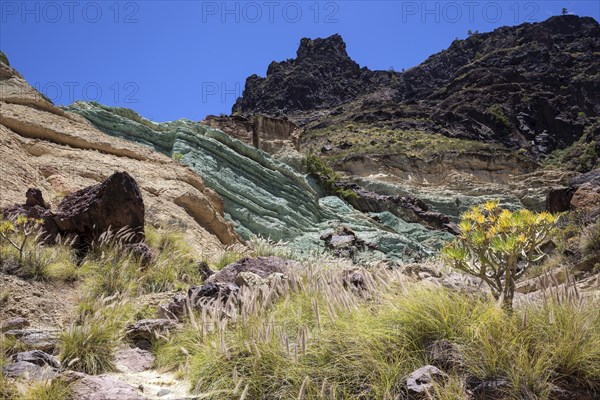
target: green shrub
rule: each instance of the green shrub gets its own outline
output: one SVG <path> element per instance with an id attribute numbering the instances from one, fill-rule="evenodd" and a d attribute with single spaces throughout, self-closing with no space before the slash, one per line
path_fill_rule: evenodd
<path id="1" fill-rule="evenodd" d="M 368 293 L 359 296 L 340 287 L 339 274 L 310 268 L 292 273 L 289 278 L 294 284 L 286 294 L 267 308 L 254 297 L 255 304 L 247 305 L 251 313 L 235 313 L 235 320 L 224 321 L 207 311 L 198 317 L 197 327 L 189 324 L 157 348 L 157 365 L 175 371 L 191 380 L 193 391 L 209 399 L 259 398 L 263 399 L 298 398 L 386 399 L 401 398 L 407 376 L 414 370 L 430 362 L 426 348 L 434 341 L 444 339 L 455 345 L 462 359 L 463 368 L 444 370 L 450 375 L 448 381 L 438 383 L 431 392 L 434 399 L 465 399 L 464 375 L 485 379 L 507 378 L 511 385 L 506 394 L 507 398 L 520 398 L 525 392 L 532 398 L 546 399 L 552 384 L 565 387 L 573 383 L 590 391 L 597 389 L 600 365 L 600 315 L 597 302 L 570 297 L 526 305 L 509 312 L 489 298 L 408 283 L 392 271 L 376 271 L 365 276 L 369 284 Z"/>
<path id="2" fill-rule="evenodd" d="M 306 164 L 308 173 L 315 176 L 323 186 L 328 193 L 342 198 L 348 200 L 356 200 L 358 197 L 354 191 L 342 188 L 337 186 L 336 183 L 341 180 L 341 176 L 330 167 L 325 164 L 320 158 L 312 153 L 310 153 L 306 158 Z"/>
<path id="3" fill-rule="evenodd" d="M 487 109 L 487 114 L 491 115 L 492 119 L 506 131 L 510 130 L 510 123 L 504 112 L 503 107 L 499 104 L 494 104 Z"/>
<path id="4" fill-rule="evenodd" d="M 172 159 L 177 162 L 180 163 L 181 163 L 184 157 L 184 155 L 176 152 L 172 154 Z"/>
<path id="5" fill-rule="evenodd" d="M 119 344 L 126 314 L 120 307 L 112 306 L 97 311 L 91 316 L 83 316 L 81 321 L 77 324 L 73 324 L 62 333 L 59 339 L 60 358 L 62 364 L 70 369 L 90 374 L 98 374 L 114 371 L 114 353 Z"/>
<path id="6" fill-rule="evenodd" d="M 155 292 L 162 292 L 187 288 L 190 284 L 199 282 L 201 278 L 191 249 L 180 232 L 160 228 L 146 227 L 146 243 L 157 252 L 156 257 L 147 264 L 142 265 L 140 261 L 128 253 L 118 234 L 106 235 L 93 251 L 89 253 L 83 263 L 82 268 L 87 271 L 89 290 L 92 296 L 110 296 L 117 293 L 134 295 Z"/>
<path id="7" fill-rule="evenodd" d="M 501 300 L 507 308 L 511 309 L 515 290 L 516 281 L 527 272 L 528 268 L 545 256 L 538 248 L 547 238 L 559 218 L 546 212 L 536 213 L 526 210 L 521 210 L 513 212 L 500 208 L 498 202 L 490 202 L 474 207 L 469 211 L 463 214 L 459 224 L 460 234 L 456 240 L 448 245 L 443 250 L 443 256 L 453 267 L 483 280 L 489 287 L 495 299 Z"/>
<path id="8" fill-rule="evenodd" d="M 239 251 L 235 250 L 230 250 L 224 252 L 215 263 L 212 264 L 212 268 L 217 271 L 221 270 L 226 266 L 239 260 L 245 256 L 245 254 Z"/>
<path id="9" fill-rule="evenodd" d="M 21 400 L 67 400 L 71 398 L 71 390 L 68 384 L 60 380 L 56 379 L 49 382 L 44 382 L 36 383 L 29 387 L 26 392 L 22 396 L 17 399 Z"/>

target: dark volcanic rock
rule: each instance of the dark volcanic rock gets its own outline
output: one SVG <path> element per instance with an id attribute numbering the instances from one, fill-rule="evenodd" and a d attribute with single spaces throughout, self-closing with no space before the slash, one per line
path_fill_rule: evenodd
<path id="1" fill-rule="evenodd" d="M 187 311 L 187 297 L 182 294 L 176 294 L 173 298 L 169 303 L 159 305 L 158 310 L 159 318 L 165 319 L 169 319 L 177 321 L 181 318 L 186 315 Z"/>
<path id="2" fill-rule="evenodd" d="M 116 172 L 103 182 L 80 190 L 67 196 L 59 203 L 56 212 L 52 212 L 43 198 L 40 189 L 29 189 L 26 194 L 26 203 L 22 205 L 16 205 L 3 210 L 4 218 L 14 218 L 20 215 L 42 220 L 45 242 L 49 244 L 54 244 L 58 236 L 76 238 L 74 245 L 85 252 L 90 245 L 99 239 L 102 234 L 108 231 L 117 232 L 123 229 L 128 229 L 127 233 L 121 239 L 127 243 L 138 243 L 144 240 L 144 215 L 145 211 L 142 196 L 136 181 L 126 172 Z M 137 256 L 148 263 L 152 258 L 151 249 L 141 243 L 128 249 Z"/>
<path id="3" fill-rule="evenodd" d="M 476 378 L 467 378 L 467 387 L 471 389 L 473 395 L 473 399 L 478 400 L 500 400 L 505 399 L 512 389 L 512 384 L 507 379 L 503 378 L 480 380 Z"/>
<path id="4" fill-rule="evenodd" d="M 239 286 L 234 283 L 220 282 L 215 283 L 213 282 L 209 282 L 201 286 L 191 286 L 188 290 L 188 296 L 193 304 L 200 307 L 204 301 L 220 299 L 224 302 L 231 298 L 235 298 L 239 292 Z"/>
<path id="5" fill-rule="evenodd" d="M 345 44 L 341 36 L 337 34 L 324 39 L 315 39 L 303 38 L 297 51 L 297 57 L 280 63 L 274 61 L 269 65 L 265 79 L 253 74 L 247 78 L 243 96 L 238 99 L 233 107 L 233 112 L 263 112 L 267 114 L 275 115 L 282 111 L 286 113 L 334 107 L 345 102 L 352 100 L 364 92 L 374 88 L 373 73 L 366 68 L 362 68 L 348 56 Z"/>
<path id="6" fill-rule="evenodd" d="M 276 273 L 281 273 L 285 274 L 288 270 L 300 267 L 298 262 L 273 256 L 261 257 L 254 258 L 246 257 L 225 267 L 218 272 L 208 278 L 207 283 L 228 283 L 235 284 L 238 274 L 242 272 L 251 272 L 262 278 L 266 278 L 270 275 Z"/>
<path id="7" fill-rule="evenodd" d="M 144 240 L 144 205 L 141 193 L 135 180 L 127 172 L 116 172 L 102 183 L 85 188 L 67 196 L 59 203 L 55 219 L 61 230 L 71 235 L 76 234 L 83 245 L 89 245 L 98 239 L 102 233 L 109 231 L 116 232 L 123 228 L 128 228 L 131 232 L 128 242 L 135 243 Z"/>
<path id="8" fill-rule="evenodd" d="M 30 326 L 30 322 L 25 318 L 21 317 L 14 317 L 16 318 L 12 318 L 5 321 L 0 324 L 0 332 L 3 332 L 11 330 L 19 330 L 24 329 Z"/>
<path id="9" fill-rule="evenodd" d="M 570 209 L 570 203 L 574 193 L 575 189 L 568 187 L 566 188 L 562 188 L 550 190 L 547 195 L 546 200 L 546 210 L 550 212 L 555 213 L 567 211 Z"/>
<path id="10" fill-rule="evenodd" d="M 29 348 L 43 350 L 43 351 L 52 352 L 58 344 L 59 332 L 52 330 L 28 329 L 20 329 L 16 330 L 11 330 L 4 332 L 4 336 L 18 338 L 20 342 L 21 342 Z"/>
<path id="11" fill-rule="evenodd" d="M 54 214 L 51 212 L 47 203 L 43 198 L 41 191 L 36 188 L 29 188 L 26 193 L 26 200 L 25 204 L 12 206 L 4 209 L 3 214 L 4 218 L 9 219 L 13 219 L 22 215 L 34 219 L 42 221 L 42 228 L 44 231 L 44 241 L 49 244 L 54 244 L 58 235 L 61 231 L 54 218 Z"/>
<path id="12" fill-rule="evenodd" d="M 13 378 L 19 378 L 29 380 L 49 380 L 53 379 L 58 375 L 55 369 L 48 366 L 41 366 L 25 361 L 18 361 L 7 365 L 3 369 L 3 374 L 8 377 Z"/>
<path id="13" fill-rule="evenodd" d="M 135 343 L 136 347 L 146 350 L 151 348 L 151 343 L 158 338 L 166 336 L 171 331 L 178 327 L 174 321 L 164 318 L 166 319 L 146 319 L 140 320 L 128 326 L 126 331 L 126 335 L 128 339 Z"/>
<path id="14" fill-rule="evenodd" d="M 31 351 L 18 353 L 12 356 L 12 360 L 15 362 L 19 362 L 21 361 L 26 362 L 40 366 L 49 366 L 56 369 L 60 368 L 60 363 L 57 358 L 43 351 L 39 350 L 33 350 Z"/>
<path id="15" fill-rule="evenodd" d="M 138 261 L 141 267 L 143 268 L 147 266 L 156 259 L 157 255 L 156 252 L 145 243 L 140 242 L 138 243 L 129 243 L 124 246 L 124 251 Z"/>
<path id="16" fill-rule="evenodd" d="M 397 195 L 393 196 L 389 195 L 383 195 L 369 191 L 353 183 L 341 182 L 337 182 L 336 186 L 353 191 L 358 197 L 345 199 L 355 208 L 364 212 L 380 212 L 387 211 L 408 222 L 419 223 L 429 228 L 446 231 L 455 235 L 459 233 L 456 225 L 452 223 L 447 215 L 438 212 L 430 211 L 425 202 L 417 198 Z"/>
<path id="17" fill-rule="evenodd" d="M 341 114 L 348 123 L 361 122 L 408 130 L 415 129 L 439 133 L 451 137 L 498 142 L 511 147 L 527 148 L 532 155 L 546 154 L 557 148 L 569 146 L 581 136 L 592 119 L 581 118 L 582 113 L 591 117 L 600 113 L 600 78 L 597 72 L 600 68 L 600 26 L 594 18 L 565 15 L 552 17 L 543 22 L 498 28 L 492 32 L 472 35 L 464 40 L 455 40 L 448 49 L 433 55 L 421 64 L 402 73 L 391 71 L 373 71 L 360 67 L 348 57 L 343 39 L 337 35 L 324 39 L 302 39 L 296 58 L 279 63 L 273 62 L 269 67 L 265 79 L 254 75 L 247 79 L 244 92 L 232 108 L 235 113 L 260 113 L 275 114 L 282 111 L 301 124 L 316 120 L 316 126 L 327 126 L 331 117 L 328 113 L 308 117 L 307 113 L 344 104 L 343 109 L 331 110 L 338 120 Z"/>
<path id="18" fill-rule="evenodd" d="M 255 258 L 245 257 L 225 267 L 219 271 L 210 275 L 206 280 L 205 284 L 201 286 L 191 286 L 188 291 L 188 295 L 193 305 L 201 307 L 204 302 L 211 300 L 220 299 L 224 302 L 231 298 L 236 298 L 241 287 L 237 286 L 245 281 L 241 275 L 248 274 L 253 274 L 259 279 L 266 279 L 275 274 L 285 275 L 285 273 L 291 269 L 299 267 L 298 262 L 273 256 L 268 257 L 259 257 Z"/>
<path id="19" fill-rule="evenodd" d="M 335 230 L 329 230 L 320 235 L 320 240 L 324 241 L 327 248 L 331 250 L 336 257 L 349 258 L 353 258 L 360 251 L 364 251 L 369 248 L 374 249 L 375 247 L 367 243 L 356 235 L 356 233 L 351 229 L 345 226 L 340 226 Z"/>

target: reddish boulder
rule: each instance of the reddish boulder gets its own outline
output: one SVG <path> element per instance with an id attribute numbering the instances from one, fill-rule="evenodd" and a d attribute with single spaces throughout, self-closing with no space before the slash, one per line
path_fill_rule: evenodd
<path id="1" fill-rule="evenodd" d="M 556 189 L 549 192 L 546 201 L 546 209 L 551 212 L 561 212 L 570 210 L 579 211 L 585 215 L 589 221 L 594 221 L 600 214 L 600 169 L 599 169 L 577 176 L 571 179 L 567 188 Z"/>
<path id="2" fill-rule="evenodd" d="M 144 240 L 144 218 L 145 210 L 141 192 L 135 180 L 127 172 L 116 172 L 102 183 L 85 188 L 65 197 L 58 205 L 55 220 L 60 229 L 70 235 L 77 235 L 82 245 L 89 245 L 98 239 L 104 232 L 111 231 L 116 232 L 127 227 L 132 233 L 126 238 L 125 242 L 136 243 Z"/>
<path id="3" fill-rule="evenodd" d="M 65 237 L 76 237 L 75 246 L 84 252 L 107 231 L 117 232 L 123 229 L 129 230 L 122 240 L 128 243 L 138 243 L 144 241 L 144 218 L 145 210 L 141 192 L 135 180 L 125 172 L 116 172 L 105 181 L 99 184 L 87 187 L 65 197 L 58 206 L 56 212 L 52 212 L 43 198 L 40 190 L 31 188 L 26 192 L 26 204 L 18 205 L 3 209 L 4 218 L 15 218 L 20 215 L 24 215 L 30 218 L 41 220 L 47 244 L 54 244 L 58 236 Z"/>

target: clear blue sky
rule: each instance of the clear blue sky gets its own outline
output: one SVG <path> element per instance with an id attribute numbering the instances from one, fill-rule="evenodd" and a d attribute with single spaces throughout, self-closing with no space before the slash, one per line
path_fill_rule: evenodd
<path id="1" fill-rule="evenodd" d="M 417 65 L 430 55 L 444 49 L 456 38 L 466 38 L 468 30 L 489 31 L 501 26 L 540 21 L 559 14 L 564 6 L 571 13 L 600 18 L 600 0 L 529 1 L 319 1 L 118 1 L 17 1 L 1 0 L 0 5 L 0 49 L 6 53 L 11 63 L 30 82 L 58 104 L 68 104 L 77 99 L 96 100 L 105 104 L 133 108 L 145 117 L 158 121 L 172 120 L 183 117 L 198 120 L 209 114 L 229 113 L 237 95 L 241 94 L 246 77 L 255 73 L 263 77 L 270 62 L 294 57 L 301 37 L 317 38 L 339 33 L 345 39 L 349 55 L 361 65 L 372 69 L 407 68 Z"/>

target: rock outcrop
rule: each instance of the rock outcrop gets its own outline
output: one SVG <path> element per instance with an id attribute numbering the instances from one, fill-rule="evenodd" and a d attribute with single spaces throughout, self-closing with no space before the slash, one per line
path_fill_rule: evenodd
<path id="1" fill-rule="evenodd" d="M 216 129 L 186 120 L 158 123 L 146 120 L 131 111 L 103 106 L 91 103 L 77 102 L 67 109 L 82 115 L 97 127 L 109 135 L 128 139 L 145 145 L 170 156 L 181 154 L 181 162 L 201 176 L 204 182 L 223 198 L 223 209 L 227 218 L 234 222 L 237 232 L 246 239 L 258 234 L 276 241 L 283 240 L 289 242 L 291 247 L 300 252 L 323 251 L 325 246 L 319 238 L 322 233 L 343 224 L 351 228 L 361 240 L 374 244 L 379 257 L 395 259 L 416 259 L 433 253 L 449 235 L 427 229 L 419 224 L 412 224 L 392 215 L 382 217 L 391 225 L 381 224 L 374 218 L 354 209 L 338 198 L 332 197 L 320 197 L 319 188 L 304 175 L 288 165 L 255 148 Z M 183 204 L 181 197 L 178 204 Z"/>
<path id="2" fill-rule="evenodd" d="M 232 226 L 224 218 L 222 200 L 213 190 L 209 189 L 198 175 L 171 159 L 137 144 L 107 135 L 99 130 L 79 115 L 56 107 L 28 84 L 21 75 L 6 63 L 0 59 L 0 156 L 2 167 L 0 171 L 0 208 L 20 202 L 27 188 L 38 187 L 55 210 L 62 198 L 83 187 L 95 185 L 106 180 L 116 169 L 128 172 L 138 183 L 145 205 L 145 222 L 180 227 L 185 233 L 187 241 L 198 251 L 207 256 L 217 257 L 224 247 L 241 241 Z M 48 210 L 41 204 L 31 204 L 28 199 L 29 206 L 34 207 L 43 215 Z"/>
<path id="3" fill-rule="evenodd" d="M 595 220 L 600 214 L 600 168 L 587 173 L 576 176 L 569 180 L 569 187 L 558 188 L 553 190 L 548 193 L 546 204 L 547 210 L 551 212 L 562 212 L 571 210 L 581 212 L 590 222 Z"/>
<path id="4" fill-rule="evenodd" d="M 39 189 L 28 189 L 26 196 L 26 203 L 4 209 L 3 213 L 5 218 L 12 218 L 21 215 L 42 220 L 45 241 L 51 244 L 56 242 L 57 237 L 67 238 L 73 240 L 76 247 L 85 251 L 91 244 L 99 241 L 102 235 L 107 232 L 115 233 L 126 230 L 126 234 L 121 239 L 126 243 L 138 243 L 144 240 L 144 217 L 145 211 L 143 199 L 138 186 L 134 179 L 125 172 L 116 172 L 103 182 L 80 190 L 65 197 L 58 205 L 56 212 L 52 212 L 46 204 Z"/>
<path id="5" fill-rule="evenodd" d="M 431 229 L 439 229 L 454 234 L 458 234 L 458 229 L 448 216 L 438 212 L 431 211 L 424 201 L 415 197 L 395 195 L 382 195 L 365 189 L 354 183 L 340 182 L 336 185 L 347 190 L 352 190 L 356 195 L 356 197 L 349 198 L 348 202 L 357 209 L 364 212 L 370 212 L 379 213 L 387 211 L 408 222 L 419 223 Z"/>
<path id="6" fill-rule="evenodd" d="M 273 274 L 285 274 L 292 270 L 302 268 L 298 262 L 273 256 L 268 257 L 260 257 L 254 258 L 246 257 L 241 259 L 236 262 L 229 265 L 212 275 L 207 280 L 208 283 L 236 283 L 239 273 L 246 273 L 250 272 L 264 279 Z"/>
<path id="7" fill-rule="evenodd" d="M 282 113 L 289 114 L 298 111 L 332 108 L 340 104 L 354 99 L 366 91 L 376 88 L 371 81 L 373 73 L 366 68 L 362 68 L 348 56 L 345 44 L 341 36 L 337 34 L 324 39 L 315 39 L 303 38 L 297 51 L 296 59 L 280 62 L 273 62 L 269 65 L 266 78 L 253 75 L 247 78 L 243 96 L 237 100 L 233 108 L 233 113 L 262 112 L 272 114 Z"/>
<path id="8" fill-rule="evenodd" d="M 211 127 L 216 128 L 242 141 L 268 153 L 275 156 L 281 156 L 296 150 L 301 132 L 301 128 L 293 122 L 286 118 L 279 118 L 262 114 L 256 113 L 251 117 L 247 117 L 239 115 L 225 116 L 214 116 L 210 115 L 205 118 L 202 123 Z"/>

